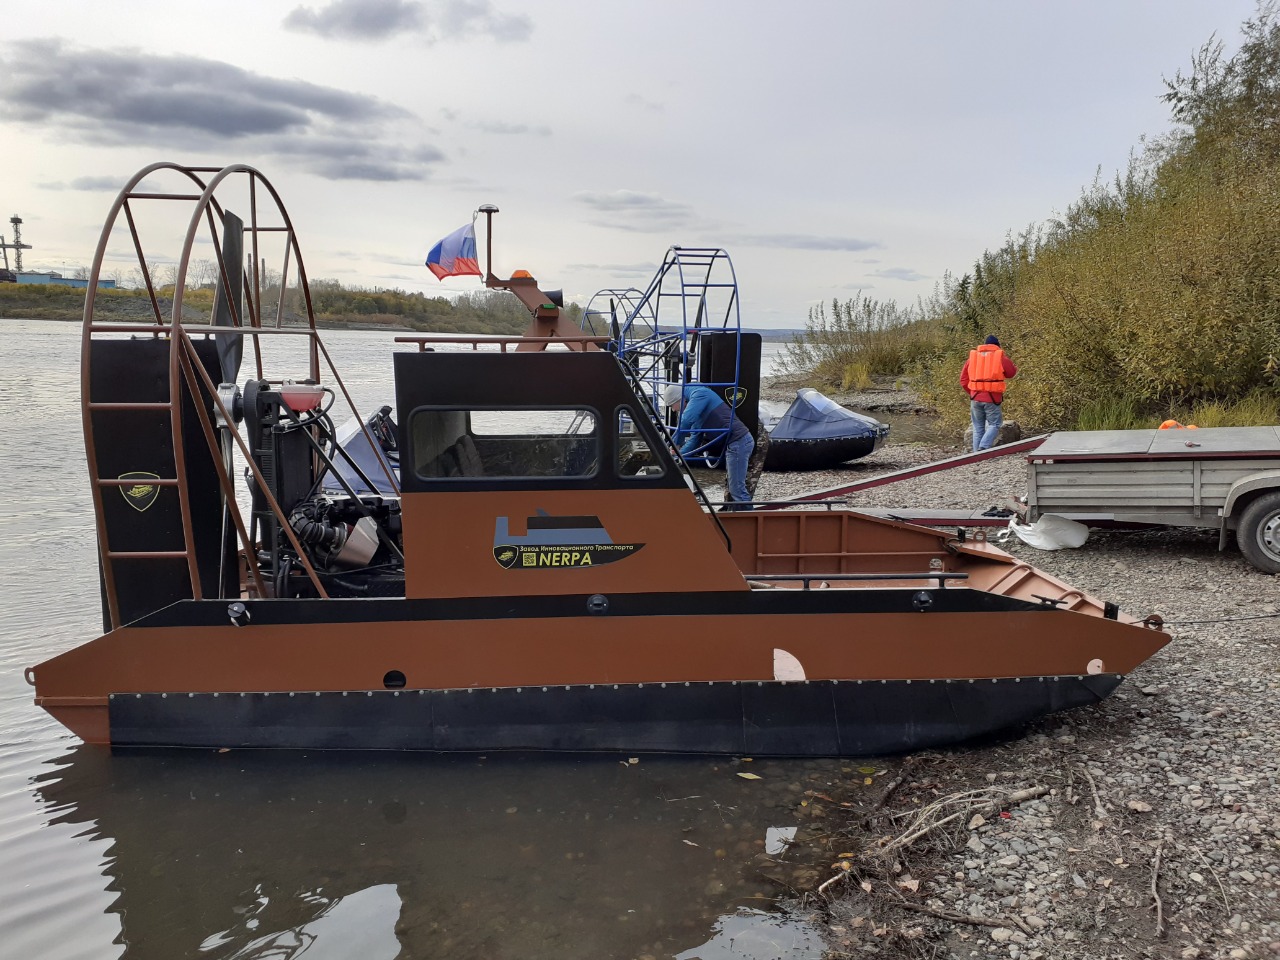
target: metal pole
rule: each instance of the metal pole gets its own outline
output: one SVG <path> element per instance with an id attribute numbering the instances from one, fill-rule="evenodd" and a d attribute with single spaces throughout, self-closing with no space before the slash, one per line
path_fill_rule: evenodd
<path id="1" fill-rule="evenodd" d="M 478 210 L 486 215 L 486 286 L 494 277 L 492 270 L 492 214 L 499 212 L 499 208 L 492 204 L 482 204 Z"/>

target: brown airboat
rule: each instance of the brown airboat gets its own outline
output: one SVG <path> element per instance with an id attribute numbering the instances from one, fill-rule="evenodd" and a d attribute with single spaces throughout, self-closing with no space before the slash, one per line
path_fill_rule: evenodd
<path id="1" fill-rule="evenodd" d="M 804 755 L 876 754 L 953 743 L 1103 698 L 1169 639 L 1154 618 L 1139 622 L 977 539 L 834 508 L 722 512 L 709 502 L 674 449 L 647 389 L 601 338 L 583 337 L 531 277 L 485 280 L 518 296 L 531 315 L 525 337 L 466 342 L 407 337 L 394 357 L 395 407 L 362 418 L 321 343 L 294 228 L 273 187 L 252 167 L 210 169 L 158 164 L 139 172 L 119 194 L 101 238 L 86 299 L 82 370 L 86 450 L 97 520 L 105 634 L 28 670 L 38 703 L 85 741 L 118 747 L 244 747 L 457 750 L 643 751 Z M 152 204 L 188 214 L 169 317 L 153 292 L 150 323 L 110 324 L 95 314 L 95 290 L 107 245 L 123 216 L 150 289 L 139 209 Z M 267 240 L 283 241 L 282 282 L 295 269 L 306 326 L 286 326 L 282 304 L 271 318 L 261 264 Z M 286 335 L 306 337 L 310 370 L 290 382 L 264 372 L 260 343 Z M 194 247 L 208 240 L 217 256 L 216 296 L 193 324 L 187 286 Z M 329 412 L 337 396 L 358 428 L 341 437 Z M 251 346 L 257 374 L 236 385 L 244 342 Z M 228 210 L 229 196 L 247 205 L 247 223 Z M 237 501 L 234 476 L 247 477 L 246 504 Z M 169 192 L 153 185 L 165 176 L 182 184 Z"/>

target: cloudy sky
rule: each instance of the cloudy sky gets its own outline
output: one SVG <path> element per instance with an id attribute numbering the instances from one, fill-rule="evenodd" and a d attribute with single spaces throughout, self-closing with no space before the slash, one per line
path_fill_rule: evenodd
<path id="1" fill-rule="evenodd" d="M 9 215 L 21 215 L 28 270 L 88 266 L 106 212 L 125 178 L 152 161 L 253 164 L 279 189 L 298 230 L 310 276 L 432 293 L 479 289 L 475 277 L 436 281 L 421 264 L 433 242 L 467 221 L 480 203 L 496 203 L 494 271 L 504 276 L 521 267 L 582 304 L 600 287 L 644 286 L 671 245 L 724 247 L 732 257 L 748 326 L 799 326 L 812 303 L 857 293 L 910 303 L 1014 233 L 1063 211 L 1096 176 L 1114 176 L 1142 140 L 1169 130 L 1162 79 L 1188 67 L 1193 52 L 1216 33 L 1232 52 L 1254 0 L 630 0 L 134 0 L 46 0 L 0 25 L 0 230 L 10 240 Z"/>

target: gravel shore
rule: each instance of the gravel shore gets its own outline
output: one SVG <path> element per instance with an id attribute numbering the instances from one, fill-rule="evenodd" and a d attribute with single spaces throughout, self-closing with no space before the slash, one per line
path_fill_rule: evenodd
<path id="1" fill-rule="evenodd" d="M 786 855 L 758 865 L 762 873 L 800 895 L 797 907 L 827 924 L 831 956 L 1075 958 L 1248 958 L 1280 956 L 1280 735 L 1275 719 L 1280 594 L 1277 579 L 1248 566 L 1234 546 L 1219 553 L 1216 532 L 1172 529 L 1093 533 L 1081 549 L 1045 552 L 1010 537 L 1003 549 L 1135 615 L 1160 614 L 1174 640 L 1100 705 L 1047 718 L 1003 741 L 848 768 L 848 779 L 811 793 L 802 813 L 813 821 Z M 850 497 L 852 507 L 924 506 L 983 510 L 1025 493 L 1025 458 L 1015 455 L 868 490 Z M 958 448 L 895 444 L 833 472 L 763 475 L 757 499 L 780 499 L 955 455 Z M 928 831 L 902 845 L 914 817 Z"/>

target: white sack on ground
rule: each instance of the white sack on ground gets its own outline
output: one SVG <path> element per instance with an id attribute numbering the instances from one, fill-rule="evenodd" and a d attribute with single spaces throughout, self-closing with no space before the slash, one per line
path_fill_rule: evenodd
<path id="1" fill-rule="evenodd" d="M 1020 540 L 1034 547 L 1045 550 L 1055 550 L 1067 548 L 1078 548 L 1086 542 L 1089 532 L 1087 525 L 1052 514 L 1046 514 L 1033 523 L 1021 523 L 1015 518 L 1010 520 L 1009 527 Z"/>

